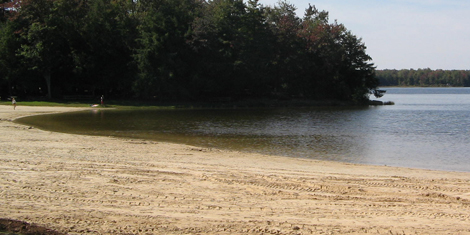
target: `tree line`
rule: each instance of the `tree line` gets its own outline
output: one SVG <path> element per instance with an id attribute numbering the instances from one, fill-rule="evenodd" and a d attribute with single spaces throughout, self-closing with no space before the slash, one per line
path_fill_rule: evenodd
<path id="1" fill-rule="evenodd" d="M 382 86 L 420 86 L 424 87 L 429 86 L 445 86 L 466 87 L 470 87 L 470 70 L 432 70 L 429 68 L 424 69 L 419 69 L 415 70 L 413 69 L 391 70 L 376 70 L 376 74 L 377 78 Z"/>
<path id="2" fill-rule="evenodd" d="M 330 23 L 328 13 L 310 5 L 302 18 L 295 15 L 296 7 L 285 1 L 279 1 L 275 6 L 265 6 L 254 0 L 139 0 L 1 0 L 0 31 L 0 95 L 37 96 L 59 98 L 69 95 L 104 95 L 109 98 L 135 98 L 165 101 L 200 101 L 223 97 L 232 99 L 261 98 L 284 98 L 353 100 L 359 102 L 367 100 L 370 92 L 378 86 L 374 66 L 362 40 L 350 32 L 344 25 L 337 22 Z"/>

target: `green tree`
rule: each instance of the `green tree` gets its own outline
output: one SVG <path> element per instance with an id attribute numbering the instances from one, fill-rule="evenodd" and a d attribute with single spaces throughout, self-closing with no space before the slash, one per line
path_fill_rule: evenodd
<path id="1" fill-rule="evenodd" d="M 292 97 L 293 96 L 302 97 L 309 92 L 305 88 L 309 84 L 303 84 L 303 75 L 308 73 L 306 52 L 300 37 L 298 36 L 301 29 L 302 20 L 297 16 L 295 12 L 297 8 L 286 1 L 279 1 L 276 6 L 266 8 L 265 13 L 266 20 L 274 38 L 275 42 L 271 50 L 275 53 L 271 62 L 271 67 L 274 72 L 270 84 L 275 95 L 284 98 Z"/>
<path id="2" fill-rule="evenodd" d="M 358 38 L 349 31 L 344 31 L 341 36 L 340 44 L 342 45 L 340 74 L 343 77 L 341 85 L 341 94 L 343 99 L 351 99 L 357 102 L 363 102 L 368 100 L 369 91 L 376 89 L 379 84 L 378 80 L 375 76 L 375 69 L 374 64 L 369 62 L 373 59 L 366 53 L 366 47 L 360 38 Z"/>
<path id="3" fill-rule="evenodd" d="M 362 40 L 354 35 L 341 24 L 329 22 L 328 12 L 319 10 L 311 6 L 307 8 L 304 18 L 296 16 L 296 7 L 284 0 L 272 7 L 265 7 L 256 0 L 214 0 L 210 1 L 186 0 L 23 0 L 15 12 L 15 17 L 2 27 L 0 53 L 5 57 L 0 59 L 3 80 L 11 83 L 13 77 L 19 77 L 16 84 L 40 86 L 35 80 L 11 74 L 22 67 L 13 63 L 29 66 L 34 73 L 43 77 L 50 97 L 54 94 L 70 94 L 88 91 L 92 94 L 98 93 L 108 95 L 128 95 L 130 86 L 137 97 L 164 100 L 198 100 L 219 97 L 244 98 L 259 97 L 325 99 L 338 99 L 364 101 L 369 90 L 375 89 L 377 82 L 374 76 L 375 71 Z M 420 77 L 427 83 L 431 76 L 421 72 Z M 418 78 L 406 77 L 414 83 Z"/>
<path id="4" fill-rule="evenodd" d="M 52 75 L 63 69 L 68 69 L 67 66 L 71 64 L 70 49 L 64 34 L 64 30 L 60 17 L 57 13 L 57 9 L 54 5 L 54 1 L 50 0 L 24 0 L 21 4 L 18 14 L 18 19 L 24 26 L 22 29 L 21 36 L 25 42 L 21 45 L 21 49 L 18 52 L 31 67 L 30 68 L 43 75 L 47 85 L 47 96 L 52 99 Z"/>
<path id="5" fill-rule="evenodd" d="M 99 92 L 107 96 L 120 95 L 130 95 L 132 82 L 136 71 L 132 63 L 133 60 L 132 55 L 137 35 L 137 21 L 130 10 L 134 7 L 133 1 L 127 0 L 91 0 L 77 7 L 68 7 L 68 9 L 77 9 L 72 13 L 76 17 L 67 19 L 68 28 L 75 29 L 71 32 L 70 43 L 73 49 L 72 53 L 74 60 L 75 68 L 74 70 L 79 82 L 76 86 L 85 89 L 91 90 L 92 94 Z"/>
<path id="6" fill-rule="evenodd" d="M 236 67 L 242 64 L 237 60 L 238 56 L 238 48 L 237 39 L 242 17 L 245 13 L 245 7 L 242 1 L 236 0 L 217 0 L 203 3 L 201 10 L 201 16 L 195 19 L 193 26 L 193 36 L 191 42 L 192 49 L 202 57 L 197 67 L 197 88 L 200 92 L 199 97 L 212 97 L 233 96 L 237 89 L 237 85 Z"/>
<path id="7" fill-rule="evenodd" d="M 13 95 L 18 95 L 24 93 L 28 93 L 35 88 L 37 92 L 39 86 L 35 80 L 31 78 L 28 69 L 17 55 L 17 51 L 21 48 L 22 41 L 19 34 L 21 28 L 19 24 L 13 20 L 16 16 L 16 11 L 12 8 L 18 5 L 16 1 L 6 1 L 7 4 L 3 5 L 3 7 L 8 8 L 3 11 L 4 15 L 0 23 L 0 96 L 3 98 Z"/>
<path id="8" fill-rule="evenodd" d="M 265 18 L 264 9 L 257 1 L 249 1 L 247 5 L 239 0 L 218 0 L 203 4 L 201 17 L 197 18 L 193 24 L 194 32 L 191 42 L 193 49 L 201 58 L 197 67 L 198 89 L 202 91 L 198 96 L 209 97 L 229 97 L 233 98 L 266 96 L 270 91 L 269 81 L 273 73 L 270 66 L 273 55 L 273 38 Z"/>
<path id="9" fill-rule="evenodd" d="M 0 84 L 2 88 L 7 87 L 11 89 L 11 84 L 12 80 L 15 76 L 15 73 L 19 71 L 15 69 L 17 63 L 16 52 L 16 48 L 19 46 L 15 37 L 14 30 L 10 22 L 6 21 L 0 23 Z M 11 96 L 11 90 L 4 89 L 0 89 L 0 96 L 6 96 L 8 92 Z"/>
<path id="10" fill-rule="evenodd" d="M 140 71 L 134 85 L 134 91 L 138 97 L 146 98 L 153 97 L 160 100 L 173 99 L 186 99 L 190 98 L 191 80 L 191 64 L 195 59 L 192 55 L 190 46 L 187 42 L 191 37 L 192 32 L 191 25 L 198 8 L 198 2 L 194 0 L 159 0 L 155 1 L 145 0 L 140 0 L 137 7 L 138 11 L 139 23 L 138 29 L 139 35 L 137 40 L 138 44 L 134 58 Z"/>
<path id="11" fill-rule="evenodd" d="M 234 70 L 236 78 L 236 83 L 238 84 L 236 94 L 246 97 L 264 97 L 270 94 L 273 88 L 270 82 L 274 75 L 272 63 L 275 57 L 273 49 L 275 45 L 275 41 L 272 32 L 269 28 L 265 14 L 265 9 L 258 2 L 258 0 L 250 0 L 247 5 L 242 6 L 245 8 L 239 20 L 238 30 L 236 28 L 236 36 L 233 42 L 233 46 L 237 56 L 234 63 Z"/>
<path id="12" fill-rule="evenodd" d="M 353 100 L 357 102 L 362 102 L 366 101 L 371 90 L 377 89 L 378 81 L 375 77 L 375 69 L 372 63 L 368 62 L 372 59 L 366 52 L 366 47 L 360 38 L 358 38 L 349 31 L 341 24 L 335 23 L 329 23 L 329 19 L 328 12 L 320 11 L 313 6 L 309 6 L 306 11 L 298 36 L 302 39 L 302 47 L 307 49 L 302 53 L 305 53 L 307 58 L 303 63 L 303 69 L 308 74 L 302 74 L 303 93 L 312 98 L 327 98 L 347 100 Z"/>
<path id="13" fill-rule="evenodd" d="M 114 92 L 116 96 L 132 92 L 130 88 L 135 72 L 132 65 L 132 53 L 136 36 L 136 22 L 131 14 L 135 3 L 130 0 L 91 0 L 87 1 L 79 0 L 27 0 L 22 2 L 14 21 L 18 26 L 16 30 L 21 36 L 21 47 L 17 52 L 21 60 L 37 73 L 44 77 L 47 85 L 48 97 L 52 97 L 54 87 L 57 94 L 83 93 L 87 91 L 93 94 L 97 91 L 107 95 Z"/>

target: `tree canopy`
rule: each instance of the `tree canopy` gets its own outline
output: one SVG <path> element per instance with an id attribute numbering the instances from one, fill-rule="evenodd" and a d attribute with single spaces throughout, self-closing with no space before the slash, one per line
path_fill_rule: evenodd
<path id="1" fill-rule="evenodd" d="M 308 6 L 302 19 L 295 14 L 296 8 L 284 0 L 273 6 L 264 6 L 256 0 L 112 0 L 31 0 L 13 1 L 3 0 L 0 24 L 0 95 L 41 96 L 60 98 L 66 95 L 102 95 L 118 98 L 136 98 L 172 101 L 198 101 L 224 97 L 235 100 L 253 98 L 281 98 L 353 100 L 359 102 L 367 100 L 371 90 L 377 89 L 378 81 L 375 77 L 375 68 L 363 42 L 343 25 L 335 21 L 330 23 L 328 12 L 319 10 L 314 6 Z"/>

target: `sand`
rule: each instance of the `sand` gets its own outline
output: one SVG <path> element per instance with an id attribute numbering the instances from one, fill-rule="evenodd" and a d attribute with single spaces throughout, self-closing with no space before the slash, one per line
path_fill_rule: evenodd
<path id="1" fill-rule="evenodd" d="M 79 110 L 74 108 L 52 107 L 27 107 L 19 105 L 15 111 L 11 106 L 0 106 L 0 218 L 19 220 L 53 229 L 68 234 L 366 234 L 470 234 L 470 173 L 437 171 L 379 166 L 372 166 L 310 160 L 252 154 L 145 140 L 77 135 L 51 132 L 17 124 L 11 121 L 22 116 Z"/>

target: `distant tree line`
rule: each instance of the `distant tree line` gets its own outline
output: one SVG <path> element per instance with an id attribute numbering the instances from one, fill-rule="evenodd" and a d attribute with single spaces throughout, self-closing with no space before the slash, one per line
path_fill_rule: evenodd
<path id="1" fill-rule="evenodd" d="M 274 6 L 265 6 L 254 0 L 132 0 L 0 0 L 0 95 L 37 96 L 59 98 L 69 95 L 80 95 L 105 96 L 109 98 L 136 98 L 166 101 L 197 101 L 225 97 L 232 99 L 257 98 L 288 98 L 353 100 L 358 102 L 367 100 L 369 93 L 378 86 L 374 67 L 362 41 L 338 22 L 330 23 L 328 13 L 309 5 L 302 19 L 296 15 L 294 6 L 283 0 Z"/>
<path id="2" fill-rule="evenodd" d="M 470 70 L 432 70 L 427 68 L 425 69 L 421 69 L 415 70 L 411 69 L 395 70 L 376 70 L 376 75 L 379 80 L 381 86 L 387 86 L 445 86 L 466 87 L 470 87 Z"/>

